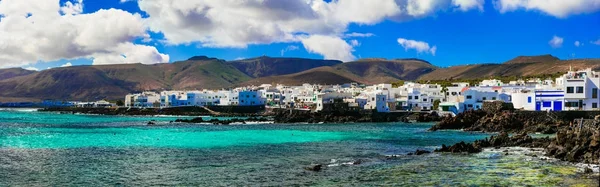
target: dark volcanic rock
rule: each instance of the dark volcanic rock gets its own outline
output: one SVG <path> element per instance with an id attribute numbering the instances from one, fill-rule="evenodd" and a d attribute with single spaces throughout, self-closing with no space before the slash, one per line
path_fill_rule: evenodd
<path id="1" fill-rule="evenodd" d="M 415 155 L 421 155 L 431 153 L 430 151 L 417 149 L 414 154 Z"/>
<path id="2" fill-rule="evenodd" d="M 573 162 L 581 162 L 598 164 L 600 157 L 600 126 L 596 126 L 595 128 L 567 128 L 560 130 L 550 144 L 546 149 L 547 155 L 563 160 Z"/>
<path id="3" fill-rule="evenodd" d="M 463 153 L 474 153 L 481 152 L 483 148 L 492 147 L 542 147 L 547 147 L 550 143 L 550 138 L 541 138 L 535 139 L 530 136 L 526 134 L 522 134 L 510 136 L 506 133 L 502 133 L 482 140 L 478 140 L 472 143 L 468 143 L 462 142 L 456 144 L 449 147 L 442 145 L 442 148 L 434 150 L 436 152 L 440 152 Z"/>
<path id="4" fill-rule="evenodd" d="M 557 131 L 558 128 L 567 124 L 564 120 L 557 119 L 549 113 L 545 112 L 515 111 L 505 110 L 500 112 L 492 113 L 481 110 L 470 110 L 457 115 L 456 117 L 447 116 L 429 130 L 433 131 L 443 129 L 461 129 L 467 131 L 498 132 L 523 133 L 529 133 L 540 132 L 546 134 L 551 134 Z"/>
<path id="5" fill-rule="evenodd" d="M 319 122 L 328 123 L 340 123 L 363 122 L 408 122 L 407 117 L 414 114 L 409 112 L 385 113 L 381 113 L 369 111 L 348 111 L 342 112 L 334 111 L 328 112 L 324 111 L 316 112 L 284 109 L 285 110 L 279 110 L 274 112 L 274 121 L 277 123 L 321 123 Z M 423 121 L 430 121 L 436 119 L 437 114 L 429 114 L 422 117 Z"/>
<path id="6" fill-rule="evenodd" d="M 442 148 L 434 150 L 436 151 L 434 152 L 441 152 L 460 153 L 476 153 L 481 152 L 481 148 L 479 147 L 477 147 L 470 143 L 469 143 L 462 142 L 458 143 L 449 147 L 448 147 L 444 144 L 443 143 Z"/>
<path id="7" fill-rule="evenodd" d="M 313 164 L 311 165 L 303 168 L 305 169 L 305 170 L 317 172 L 322 170 L 323 165 L 321 164 Z"/>

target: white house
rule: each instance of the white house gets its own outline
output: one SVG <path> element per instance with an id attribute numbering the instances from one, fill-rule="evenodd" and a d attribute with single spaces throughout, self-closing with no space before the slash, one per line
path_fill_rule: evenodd
<path id="1" fill-rule="evenodd" d="M 580 71 L 570 71 L 566 74 L 561 77 L 563 79 L 557 79 L 557 82 L 562 81 L 565 92 L 564 99 L 565 99 L 564 106 L 564 110 L 597 110 L 599 101 L 598 93 L 598 89 L 600 82 L 599 73 L 595 72 L 588 68 L 588 69 Z"/>
<path id="2" fill-rule="evenodd" d="M 239 94 L 238 101 L 239 99 L 238 105 L 241 106 L 250 106 L 265 105 L 266 101 L 266 99 L 261 97 L 263 95 L 258 91 L 249 90 L 247 91 L 240 91 Z"/>

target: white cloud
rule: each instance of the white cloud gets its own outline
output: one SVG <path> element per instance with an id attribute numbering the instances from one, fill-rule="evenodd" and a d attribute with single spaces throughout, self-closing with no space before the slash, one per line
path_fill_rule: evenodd
<path id="1" fill-rule="evenodd" d="M 417 51 L 417 53 L 427 53 L 431 54 L 435 56 L 437 50 L 437 46 L 435 46 L 429 47 L 431 46 L 427 43 L 422 41 L 411 40 L 403 38 L 398 38 L 397 41 L 406 51 L 413 49 Z"/>
<path id="2" fill-rule="evenodd" d="M 38 68 L 32 67 L 31 66 L 29 67 L 22 68 L 24 69 L 32 71 L 39 71 L 39 69 Z"/>
<path id="3" fill-rule="evenodd" d="M 484 0 L 453 0 L 452 2 L 454 6 L 456 6 L 459 10 L 463 11 L 467 11 L 471 9 L 478 9 L 479 11 L 483 11 L 485 2 Z"/>
<path id="4" fill-rule="evenodd" d="M 42 1 L 32 0 L 1 0 L 0 5 L 0 47 L 0 68 L 24 66 L 39 61 L 45 62 L 66 59 L 88 58 L 93 59 L 95 64 L 108 64 L 142 62 L 147 64 L 168 62 L 169 57 L 158 52 L 155 47 L 133 44 L 132 41 L 138 38 L 149 37 L 140 15 L 116 9 L 100 10 L 96 12 L 87 14 L 81 14 L 83 4 L 79 0 L 74 3 L 67 2 L 60 6 L 59 0 L 46 0 Z"/>
<path id="5" fill-rule="evenodd" d="M 574 45 L 577 47 L 581 46 L 583 44 L 578 41 L 575 41 Z"/>
<path id="6" fill-rule="evenodd" d="M 70 62 L 68 62 L 64 64 L 59 67 L 71 67 L 72 65 L 72 63 Z"/>
<path id="7" fill-rule="evenodd" d="M 357 58 L 352 54 L 353 50 L 353 47 L 345 41 L 338 37 L 333 36 L 317 35 L 311 35 L 311 36 L 301 39 L 301 41 L 304 47 L 308 52 L 323 55 L 325 59 L 333 59 L 340 60 L 346 62 L 351 61 Z"/>
<path id="8" fill-rule="evenodd" d="M 299 49 L 299 47 L 294 45 L 290 45 L 285 48 L 281 50 L 281 56 L 284 56 L 285 53 L 289 51 L 294 51 Z"/>
<path id="9" fill-rule="evenodd" d="M 350 40 L 350 45 L 354 47 L 360 46 L 362 44 L 356 40 Z"/>
<path id="10" fill-rule="evenodd" d="M 60 10 L 63 14 L 70 15 L 74 15 L 81 14 L 83 11 L 83 0 L 78 0 L 74 3 L 69 1 L 65 2 L 64 6 L 60 8 Z"/>
<path id="11" fill-rule="evenodd" d="M 351 33 L 344 34 L 345 37 L 349 38 L 364 37 L 371 37 L 376 35 L 372 33 L 361 33 L 353 32 Z"/>
<path id="12" fill-rule="evenodd" d="M 457 8 L 463 10 L 476 9 L 482 1 L 478 0 L 474 2 L 463 0 L 341 0 L 327 2 L 323 0 L 248 0 L 244 1 L 234 0 L 190 0 L 186 1 L 168 0 L 139 0 L 138 4 L 141 10 L 146 12 L 149 16 L 146 21 L 152 31 L 164 34 L 166 43 L 171 45 L 197 43 L 202 47 L 226 47 L 243 48 L 253 44 L 268 44 L 278 42 L 296 42 L 307 36 L 314 35 L 322 35 L 348 37 L 369 37 L 373 34 L 352 33 L 344 34 L 350 24 L 373 25 L 387 19 L 401 21 L 424 17 L 432 15 L 437 11 Z"/>
<path id="13" fill-rule="evenodd" d="M 591 41 L 589 42 L 596 45 L 600 45 L 600 39 L 599 39 L 595 41 Z"/>
<path id="14" fill-rule="evenodd" d="M 514 11 L 519 9 L 532 10 L 540 11 L 558 18 L 565 18 L 571 15 L 590 13 L 595 12 L 600 10 L 600 0 L 495 0 L 495 5 L 498 10 L 502 13 Z"/>
<path id="15" fill-rule="evenodd" d="M 551 47 L 555 48 L 559 48 L 562 47 L 562 46 L 564 39 L 555 35 L 548 43 Z"/>

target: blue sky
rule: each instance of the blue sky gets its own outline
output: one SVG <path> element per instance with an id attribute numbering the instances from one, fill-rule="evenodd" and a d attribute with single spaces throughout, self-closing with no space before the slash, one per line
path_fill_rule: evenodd
<path id="1" fill-rule="evenodd" d="M 172 26 L 163 21 L 178 22 L 164 15 L 159 15 L 154 11 L 142 11 L 154 5 L 141 5 L 142 2 L 113 0 L 83 0 L 80 4 L 83 10 L 68 16 L 94 15 L 101 9 L 117 9 L 126 11 L 132 15 L 139 14 L 143 26 L 142 30 L 149 38 L 143 37 L 144 33 L 117 36 L 116 45 L 124 43 L 155 48 L 155 52 L 140 54 L 137 60 L 156 59 L 157 54 L 161 54 L 169 58 L 161 58 L 158 62 L 171 62 L 183 60 L 196 55 L 204 55 L 229 60 L 261 56 L 314 58 L 318 59 L 331 58 L 349 61 L 361 58 L 420 58 L 442 67 L 465 64 L 490 63 L 500 63 L 520 55 L 532 55 L 551 54 L 562 59 L 577 58 L 600 58 L 600 2 L 596 0 L 579 0 L 580 5 L 565 6 L 560 9 L 525 1 L 519 5 L 499 5 L 501 0 L 464 0 L 474 3 L 479 3 L 482 7 L 474 5 L 460 9 L 454 4 L 441 2 L 436 8 L 422 9 L 430 12 L 418 14 L 411 14 L 404 12 L 384 15 L 366 20 L 361 17 L 336 22 L 332 28 L 317 28 L 322 21 L 329 18 L 320 18 L 311 26 L 295 27 L 286 20 L 275 19 L 274 28 L 289 28 L 292 40 L 279 34 L 261 34 L 272 30 L 261 29 L 254 35 L 244 33 L 245 29 L 251 26 L 235 28 L 235 32 L 223 30 L 246 24 L 241 17 L 230 21 L 239 23 L 230 27 L 199 24 L 200 17 L 184 17 L 186 25 L 175 25 L 179 28 L 168 30 Z M 130 48 L 134 51 L 118 50 L 105 54 L 103 50 L 81 52 L 80 56 L 49 55 L 45 57 L 29 56 L 7 58 L 16 61 L 3 67 L 19 66 L 41 70 L 60 66 L 69 62 L 74 65 L 107 64 L 94 62 L 95 55 L 101 53 L 109 59 L 114 59 L 112 55 L 132 57 L 139 48 Z M 349 33 L 373 34 L 368 37 L 347 37 Z M 366 7 L 356 14 L 372 15 Z M 201 0 L 186 6 L 204 6 Z M 278 7 L 297 6 L 279 2 Z M 108 33 L 99 33 L 96 38 L 102 39 Z M 231 8 L 235 12 L 248 12 L 243 7 L 238 10 Z M 2 32 L 2 23 L 9 19 L 1 18 L 0 23 L 0 32 Z M 404 46 L 399 43 L 400 38 L 408 41 Z M 160 7 L 163 13 L 166 9 L 158 3 L 153 6 Z M 229 38 L 228 32 L 241 35 Z M 385 12 L 380 8 L 374 7 L 372 11 Z M 403 0 L 394 0 L 401 8 Z M 60 7 L 70 1 L 60 0 Z M 203 29 L 208 27 L 215 27 L 210 32 Z M 222 31 L 226 34 L 221 35 L 213 30 Z M 88 48 L 82 44 L 74 48 Z M 345 53 L 330 50 L 338 48 Z M 109 42 L 104 48 L 112 48 Z M 327 4 L 342 3 L 326 1 Z M 562 3 L 551 0 L 547 3 Z M 386 0 L 368 2 L 381 3 Z M 0 15 L 2 15 L 2 6 L 0 2 Z M 317 35 L 324 37 L 311 39 Z M 227 8 L 234 6 L 218 5 Z M 67 16 L 62 11 L 60 16 Z M 2 17 L 9 17 L 6 12 Z M 130 63 L 126 59 L 122 63 Z M 248 22 L 256 21 L 249 18 Z M 73 5 L 78 0 L 72 0 Z M 579 46 L 574 45 L 578 40 Z"/>

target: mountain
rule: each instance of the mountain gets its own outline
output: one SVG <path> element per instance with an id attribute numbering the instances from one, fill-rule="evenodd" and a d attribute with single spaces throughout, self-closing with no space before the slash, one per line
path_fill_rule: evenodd
<path id="1" fill-rule="evenodd" d="M 20 68 L 9 68 L 7 69 L 0 69 L 0 80 L 10 79 L 10 78 L 27 75 L 37 72 Z"/>
<path id="2" fill-rule="evenodd" d="M 74 100 L 121 99 L 128 93 L 149 90 L 194 89 L 213 89 L 229 87 L 241 82 L 247 81 L 251 78 L 224 61 L 216 59 L 202 59 L 194 58 L 186 61 L 164 64 L 147 65 L 139 64 L 106 65 L 88 66 L 78 66 L 50 69 L 23 76 L 0 80 L 0 99 L 5 98 L 69 99 Z"/>
<path id="3" fill-rule="evenodd" d="M 534 63 L 553 62 L 560 61 L 560 59 L 551 55 L 547 54 L 546 55 L 532 56 L 519 56 L 504 63 L 505 64 L 511 64 L 530 63 Z"/>
<path id="4" fill-rule="evenodd" d="M 335 84 L 340 84 L 354 82 L 368 84 L 389 83 L 401 80 L 415 80 L 423 74 L 428 73 L 436 69 L 436 67 L 425 61 L 417 59 L 401 59 L 391 60 L 370 58 L 372 59 L 361 59 L 356 61 L 344 63 L 333 66 L 328 66 L 310 69 L 305 71 L 287 75 L 265 77 L 254 79 L 243 83 L 240 85 L 258 85 L 267 83 L 270 84 L 277 84 L 298 85 L 304 83 Z"/>
<path id="5" fill-rule="evenodd" d="M 423 80 L 441 80 L 464 79 L 471 79 L 486 78 L 500 76 L 523 76 L 544 75 L 560 73 L 565 73 L 571 68 L 574 70 L 589 68 L 596 70 L 600 70 L 600 59 L 585 59 L 561 60 L 555 57 L 547 55 L 543 55 L 541 56 L 521 56 L 501 64 L 483 64 L 471 65 L 455 66 L 447 68 L 441 68 L 429 73 L 425 74 L 418 79 Z"/>
<path id="6" fill-rule="evenodd" d="M 562 60 L 549 55 L 540 56 L 520 56 L 501 64 L 484 64 L 457 66 L 446 68 L 439 68 L 426 61 L 418 59 L 383 59 L 373 58 L 344 63 L 338 61 L 295 58 L 281 58 L 261 57 L 227 62 L 219 59 L 202 56 L 196 56 L 184 61 L 165 64 L 146 65 L 142 64 L 103 65 L 63 67 L 40 71 L 31 71 L 18 68 L 0 69 L 0 102 L 28 101 L 46 99 L 88 100 L 109 99 L 122 99 L 128 93 L 145 91 L 215 89 L 249 85 L 274 84 L 300 85 L 304 83 L 323 84 L 340 84 L 354 82 L 367 84 L 390 83 L 400 80 L 437 80 L 476 79 L 500 76 L 524 76 L 563 73 L 571 69 L 591 68 L 596 71 L 600 70 L 600 59 L 584 59 Z"/>
<path id="7" fill-rule="evenodd" d="M 262 57 L 240 60 L 229 62 L 234 67 L 250 76 L 255 78 L 291 74 L 296 73 L 307 70 L 319 67 L 328 66 L 332 66 L 337 65 L 342 63 L 341 61 L 333 60 L 319 60 L 315 59 L 295 58 L 277 58 L 262 56 Z"/>

